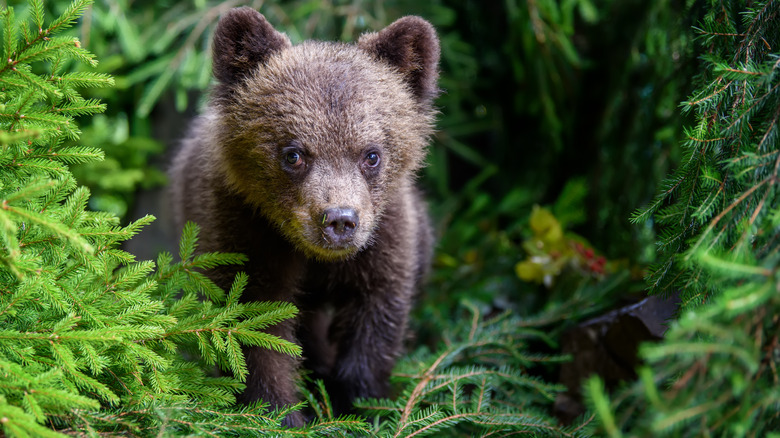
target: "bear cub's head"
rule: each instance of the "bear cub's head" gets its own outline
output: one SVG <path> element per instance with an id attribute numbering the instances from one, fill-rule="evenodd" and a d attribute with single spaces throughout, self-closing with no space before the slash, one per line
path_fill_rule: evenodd
<path id="1" fill-rule="evenodd" d="M 310 257 L 325 260 L 340 260 L 371 244 L 373 232 L 386 214 L 410 215 L 408 201 L 415 171 L 421 167 L 435 118 L 432 102 L 437 93 L 439 43 L 432 25 L 418 17 L 403 17 L 379 32 L 363 35 L 356 44 L 309 41 L 293 46 L 287 37 L 273 28 L 261 14 L 248 7 L 229 11 L 218 23 L 213 44 L 214 74 L 218 81 L 207 116 L 209 144 L 216 148 L 217 167 L 230 185 L 293 244 Z"/>

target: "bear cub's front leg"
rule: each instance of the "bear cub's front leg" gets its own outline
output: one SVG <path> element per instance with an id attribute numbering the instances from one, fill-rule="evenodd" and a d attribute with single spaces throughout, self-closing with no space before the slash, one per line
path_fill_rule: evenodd
<path id="1" fill-rule="evenodd" d="M 250 258 L 246 269 L 251 279 L 244 298 L 255 300 L 287 300 L 299 306 L 303 315 L 295 322 L 285 322 L 267 331 L 297 343 L 300 336 L 308 366 L 323 373 L 341 413 L 347 411 L 355 397 L 386 397 L 387 379 L 402 345 L 410 304 L 431 256 L 431 233 L 425 205 L 414 186 L 415 172 L 422 166 L 434 119 L 433 99 L 437 94 L 439 43 L 433 27 L 419 17 L 403 17 L 377 33 L 364 34 L 356 44 L 307 41 L 294 46 L 255 10 L 239 7 L 223 15 L 214 34 L 213 71 L 217 80 L 204 115 L 197 120 L 174 161 L 171 175 L 175 214 L 180 226 L 189 219 L 202 226 L 202 251 L 242 251 Z M 246 348 L 249 373 L 244 401 L 260 399 L 279 407 L 295 402 L 296 360 L 268 350 Z M 334 310 L 327 333 L 318 333 L 305 315 L 319 312 L 325 304 Z M 229 287 L 230 276 L 223 271 L 212 276 L 222 287 Z M 287 418 L 287 425 L 302 425 L 300 413 Z"/>

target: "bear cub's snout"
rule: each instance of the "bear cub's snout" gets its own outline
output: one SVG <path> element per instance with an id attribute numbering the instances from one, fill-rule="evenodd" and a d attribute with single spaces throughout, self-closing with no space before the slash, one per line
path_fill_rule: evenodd
<path id="1" fill-rule="evenodd" d="M 324 211 L 322 217 L 322 224 L 323 234 L 327 241 L 336 247 L 344 247 L 350 244 L 356 229 L 359 225 L 359 218 L 358 214 L 353 208 L 345 207 L 339 207 L 335 208 L 330 208 Z"/>

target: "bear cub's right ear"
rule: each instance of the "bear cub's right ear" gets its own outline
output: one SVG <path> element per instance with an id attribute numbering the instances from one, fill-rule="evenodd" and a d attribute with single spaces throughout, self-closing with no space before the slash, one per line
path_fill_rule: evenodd
<path id="1" fill-rule="evenodd" d="M 221 18 L 215 31 L 213 43 L 213 69 L 214 75 L 220 83 L 228 86 L 237 84 L 248 76 L 273 53 L 291 46 L 291 43 L 287 36 L 275 30 L 262 14 L 249 7 L 242 7 L 230 10 Z"/>

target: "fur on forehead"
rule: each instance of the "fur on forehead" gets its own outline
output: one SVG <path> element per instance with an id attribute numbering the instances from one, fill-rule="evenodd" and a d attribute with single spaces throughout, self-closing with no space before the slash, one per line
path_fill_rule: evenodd
<path id="1" fill-rule="evenodd" d="M 244 83 L 235 88 L 236 105 L 244 105 L 264 100 L 287 99 L 273 102 L 278 111 L 312 111 L 325 112 L 335 118 L 349 111 L 360 113 L 380 111 L 381 107 L 396 106 L 420 111 L 408 87 L 394 71 L 374 61 L 354 46 L 336 43 L 309 41 L 279 52 L 270 57 L 265 64 L 259 66 Z"/>

